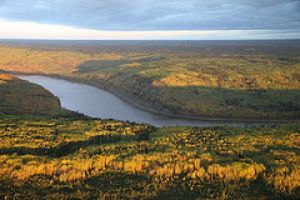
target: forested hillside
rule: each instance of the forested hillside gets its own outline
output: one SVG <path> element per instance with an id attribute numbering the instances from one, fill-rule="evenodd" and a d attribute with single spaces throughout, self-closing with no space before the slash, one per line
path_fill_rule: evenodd
<path id="1" fill-rule="evenodd" d="M 92 44 L 83 42 L 79 43 L 66 42 L 61 44 L 53 42 L 48 44 L 39 43 L 1 45 L 0 52 L 1 57 L 0 64 L 0 69 L 10 71 L 53 75 L 86 82 L 111 91 L 129 100 L 161 113 L 190 117 L 203 117 L 269 119 L 287 119 L 300 117 L 300 54 L 299 41 L 261 41 L 227 42 L 161 42 L 148 42 L 99 43 Z"/>
<path id="2" fill-rule="evenodd" d="M 70 111 L 67 111 L 61 108 L 60 104 L 59 99 L 51 94 L 51 93 L 40 86 L 31 84 L 26 81 L 21 80 L 9 75 L 0 73 L 0 114 L 19 114 L 24 115 L 28 114 L 43 115 L 48 115 L 46 116 L 55 115 L 61 115 L 71 113 Z"/>
<path id="3" fill-rule="evenodd" d="M 28 107 L 18 107 L 18 99 L 23 93 L 16 92 L 25 86 L 32 97 L 38 94 L 47 94 L 39 108 L 56 102 L 55 106 L 49 107 L 51 115 L 45 114 L 42 118 L 37 110 L 29 115 L 12 114 L 8 115 L 1 110 L 0 119 L 0 199 L 194 199 L 198 198 L 209 199 L 297 199 L 300 194 L 300 126 L 295 124 L 281 126 L 232 128 L 226 127 L 192 128 L 179 127 L 158 129 L 149 125 L 111 120 L 93 119 L 76 114 L 52 117 L 59 104 L 55 98 L 41 87 L 22 81 L 21 84 L 16 84 L 19 80 L 7 75 L 1 75 L 1 87 L 14 88 L 14 90 L 5 90 L 5 99 L 1 94 L 0 105 L 9 101 L 11 108 L 17 107 L 26 111 Z M 37 105 L 40 99 L 31 98 Z M 15 97 L 10 101 L 9 91 Z"/>
<path id="4" fill-rule="evenodd" d="M 137 125 L 121 122 L 94 120 L 70 120 L 36 119 L 1 116 L 0 123 L 0 198 L 17 199 L 98 199 L 193 199 L 197 198 L 216 199 L 297 199 L 300 194 L 300 126 L 296 125 L 268 128 L 167 128 L 156 130 L 146 125 Z"/>

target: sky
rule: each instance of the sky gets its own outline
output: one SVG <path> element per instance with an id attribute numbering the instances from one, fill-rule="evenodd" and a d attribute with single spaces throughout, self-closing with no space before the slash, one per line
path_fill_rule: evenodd
<path id="1" fill-rule="evenodd" d="M 300 39 L 300 0 L 0 0 L 0 38 L 13 39 L 90 39 L 108 40 L 119 39 L 130 40 L 154 39 L 171 40 L 196 40 L 251 39 Z"/>

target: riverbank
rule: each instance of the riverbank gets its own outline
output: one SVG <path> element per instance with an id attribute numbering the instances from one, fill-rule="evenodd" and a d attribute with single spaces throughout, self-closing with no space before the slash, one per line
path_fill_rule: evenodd
<path id="1" fill-rule="evenodd" d="M 162 116 L 169 117 L 176 119 L 192 120 L 196 121 L 217 122 L 232 123 L 236 122 L 243 123 L 243 122 L 248 123 L 265 123 L 269 124 L 276 123 L 274 124 L 281 123 L 291 123 L 299 121 L 298 119 L 258 119 L 236 118 L 227 118 L 215 117 L 199 116 L 179 115 L 171 113 L 159 111 L 152 107 L 150 103 L 144 102 L 128 94 L 117 88 L 113 87 L 107 87 L 107 84 L 97 81 L 89 81 L 79 78 L 72 76 L 63 76 L 55 74 L 30 73 L 29 73 L 12 73 L 15 75 L 39 75 L 63 80 L 67 80 L 71 82 L 77 83 L 81 83 L 95 87 L 107 91 L 122 100 L 141 110 L 154 114 Z"/>

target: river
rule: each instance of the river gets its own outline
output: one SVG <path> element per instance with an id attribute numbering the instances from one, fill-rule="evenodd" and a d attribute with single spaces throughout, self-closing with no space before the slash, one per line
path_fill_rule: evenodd
<path id="1" fill-rule="evenodd" d="M 208 120 L 199 120 L 181 119 L 172 117 L 168 117 L 141 110 L 108 92 L 93 86 L 50 77 L 37 75 L 19 75 L 16 77 L 39 85 L 48 90 L 60 99 L 62 107 L 63 107 L 69 110 L 77 111 L 88 116 L 106 119 L 114 119 L 126 121 L 126 120 L 139 123 L 147 123 L 158 127 L 169 126 L 191 126 L 206 127 L 216 125 L 229 125 L 234 126 L 255 125 L 261 124 L 262 123 L 239 122 L 210 121 Z"/>

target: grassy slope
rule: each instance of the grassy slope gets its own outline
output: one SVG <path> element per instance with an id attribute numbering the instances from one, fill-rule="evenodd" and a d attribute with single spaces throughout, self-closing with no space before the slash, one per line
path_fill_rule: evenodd
<path id="1" fill-rule="evenodd" d="M 194 199 L 198 197 L 209 199 L 222 199 L 226 198 L 235 199 L 297 199 L 300 194 L 300 125 L 294 125 L 264 128 L 230 128 L 226 127 L 212 128 L 186 128 L 182 127 L 158 129 L 148 126 L 110 120 L 99 120 L 79 117 L 54 119 L 50 117 L 38 118 L 34 116 L 6 115 L 1 114 L 0 119 L 0 198 L 7 199 L 75 199 Z M 27 83 L 33 93 L 40 90 L 34 85 Z M 11 101 L 10 106 L 14 107 L 15 101 Z M 9 86 L 12 81 L 5 81 Z M 21 88 L 24 84 L 16 86 Z M 5 99 L 1 98 L 0 103 Z"/>
<path id="2" fill-rule="evenodd" d="M 254 45 L 246 43 L 242 44 L 211 44 L 187 45 L 177 44 L 160 46 L 160 44 L 139 46 L 129 45 L 117 46 L 83 46 L 77 47 L 57 46 L 29 46 L 25 48 L 5 47 L 0 48 L 0 69 L 23 72 L 53 74 L 78 79 L 112 90 L 118 89 L 123 94 L 143 105 L 154 108 L 160 112 L 184 115 L 219 117 L 272 118 L 300 118 L 300 73 L 299 41 L 295 42 L 282 42 L 258 43 Z"/>

